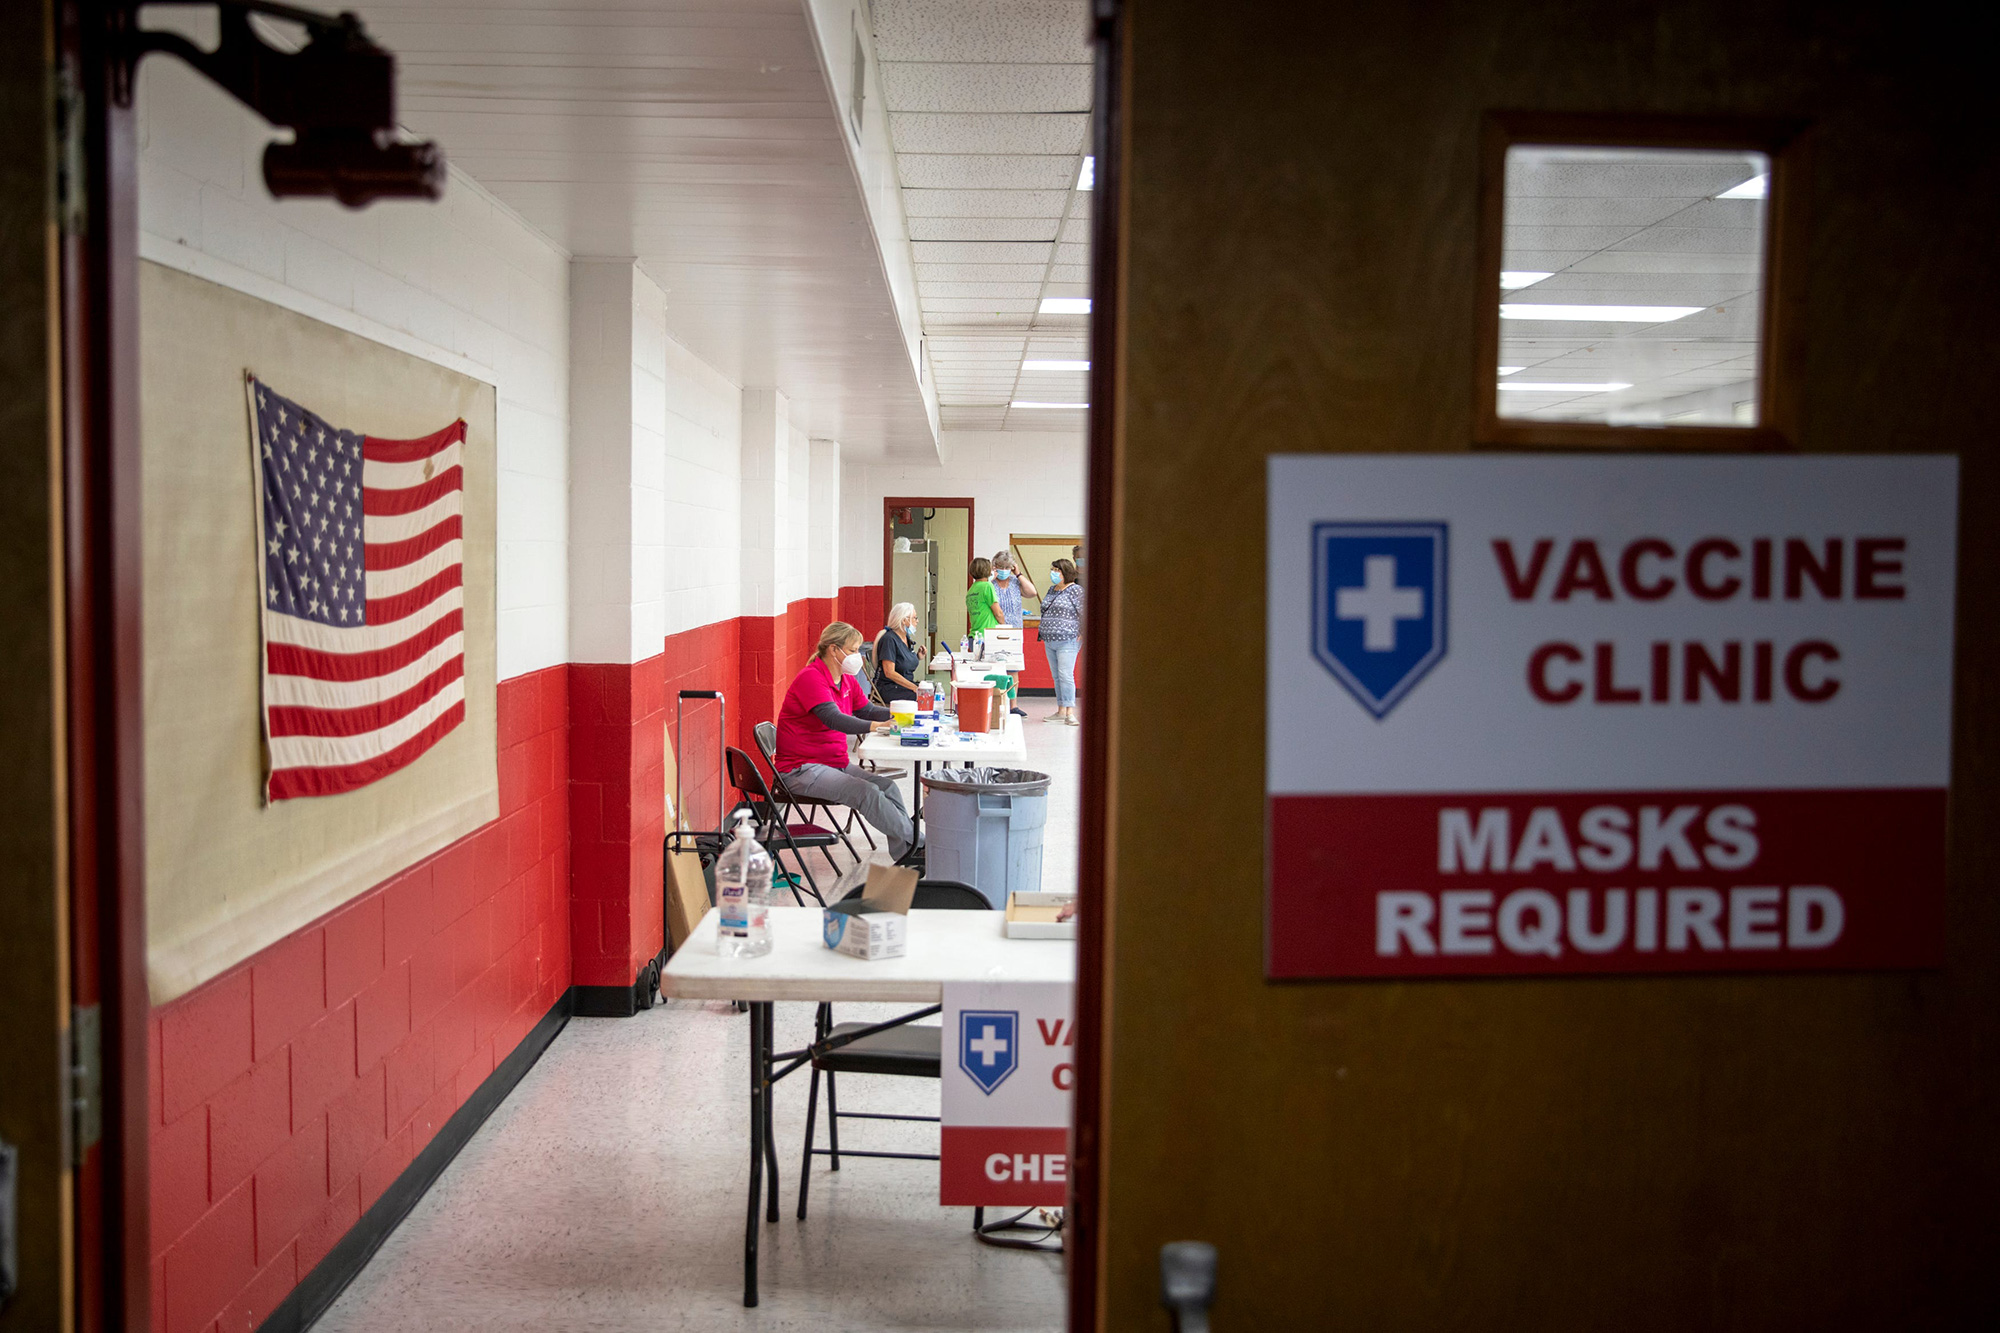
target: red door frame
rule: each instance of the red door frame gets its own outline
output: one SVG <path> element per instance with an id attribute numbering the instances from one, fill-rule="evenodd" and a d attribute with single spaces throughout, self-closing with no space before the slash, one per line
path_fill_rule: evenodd
<path id="1" fill-rule="evenodd" d="M 132 12 L 116 0 L 61 0 L 58 12 L 58 80 L 75 95 L 62 100 L 82 169 L 66 183 L 58 206 L 62 385 L 62 605 L 65 774 L 73 1006 L 99 1006 L 102 1138 L 84 1152 L 75 1177 L 77 1329 L 145 1331 L 151 1324 L 148 1150 L 148 1023 L 144 883 L 142 663 L 140 638 L 142 557 L 137 306 L 137 146 L 128 75 L 118 45 Z"/>
<path id="2" fill-rule="evenodd" d="M 902 508 L 965 508 L 968 516 L 967 534 L 968 552 L 971 553 L 975 526 L 974 498 L 967 497 L 885 497 L 883 501 L 883 525 L 882 598 L 881 617 L 885 622 L 892 602 L 891 556 L 892 546 L 890 514 L 892 510 Z"/>

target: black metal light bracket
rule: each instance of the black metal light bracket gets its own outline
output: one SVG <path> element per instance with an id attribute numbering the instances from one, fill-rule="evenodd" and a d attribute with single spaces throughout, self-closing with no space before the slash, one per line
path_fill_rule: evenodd
<path id="1" fill-rule="evenodd" d="M 440 199 L 447 175 L 443 153 L 435 142 L 402 142 L 395 123 L 395 57 L 371 40 L 354 12 L 331 16 L 267 0 L 133 0 L 111 7 L 117 45 L 124 52 L 116 95 L 121 104 L 129 105 L 138 60 L 157 51 L 179 57 L 273 125 L 295 131 L 293 141 L 268 145 L 263 159 L 264 182 L 274 197 L 333 197 L 352 208 L 383 198 Z M 221 36 L 214 51 L 205 51 L 177 33 L 140 29 L 137 20 L 140 7 L 159 4 L 215 4 Z M 309 35 L 306 45 L 294 53 L 269 44 L 250 25 L 251 13 L 302 25 Z"/>

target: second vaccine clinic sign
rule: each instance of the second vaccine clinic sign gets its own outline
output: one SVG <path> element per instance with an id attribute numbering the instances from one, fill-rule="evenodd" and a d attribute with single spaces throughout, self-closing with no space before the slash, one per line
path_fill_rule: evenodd
<path id="1" fill-rule="evenodd" d="M 1922 967 L 1942 962 L 1958 471 L 1952 457 L 1402 457 L 1321 455 L 1270 459 L 1267 642 L 1268 974 L 1277 978 L 1454 976 Z"/>

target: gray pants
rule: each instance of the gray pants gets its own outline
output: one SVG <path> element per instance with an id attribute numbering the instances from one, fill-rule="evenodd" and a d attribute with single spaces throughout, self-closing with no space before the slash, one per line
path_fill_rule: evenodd
<path id="1" fill-rule="evenodd" d="M 892 857 L 901 858 L 912 846 L 913 826 L 902 796 L 892 777 L 850 766 L 840 770 L 809 762 L 782 775 L 788 789 L 795 794 L 851 807 L 869 824 L 885 835 Z"/>

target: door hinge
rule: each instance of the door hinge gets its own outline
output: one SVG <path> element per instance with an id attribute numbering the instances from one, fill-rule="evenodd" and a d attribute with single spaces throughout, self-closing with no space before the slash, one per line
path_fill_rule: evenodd
<path id="1" fill-rule="evenodd" d="M 72 1169 L 80 1168 L 89 1149 L 100 1141 L 102 1130 L 102 1096 L 103 1078 L 100 1005 L 92 1004 L 73 1008 L 70 1035 L 70 1160 Z"/>

